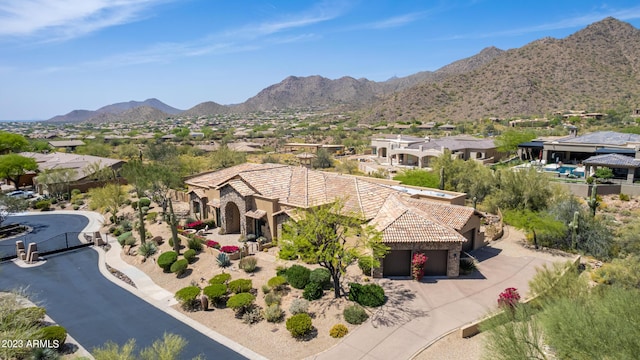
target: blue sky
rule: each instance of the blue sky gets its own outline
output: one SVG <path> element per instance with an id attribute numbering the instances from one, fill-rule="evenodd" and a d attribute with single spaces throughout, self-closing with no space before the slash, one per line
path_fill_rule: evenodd
<path id="1" fill-rule="evenodd" d="M 456 60 L 474 55 L 486 47 L 495 46 L 504 50 L 522 46 L 536 39 L 548 36 L 562 38 L 610 15 L 640 28 L 640 5 L 637 1 L 539 0 L 534 2 L 478 0 L 461 1 L 361 0 L 297 1 L 222 0 L 0 0 L 0 120 L 45 119 L 77 109 L 93 110 L 112 103 L 134 100 L 140 101 L 154 97 L 174 107 L 187 109 L 205 101 L 214 101 L 223 104 L 239 103 L 291 75 L 300 76 L 319 75 L 334 79 L 344 76 L 382 81 L 394 76 L 406 76 L 420 71 L 435 70 Z"/>

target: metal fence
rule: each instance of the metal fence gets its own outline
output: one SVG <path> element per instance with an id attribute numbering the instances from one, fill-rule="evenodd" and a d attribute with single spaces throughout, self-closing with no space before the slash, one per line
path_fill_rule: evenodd
<path id="1" fill-rule="evenodd" d="M 31 240 L 29 234 L 15 237 L 9 240 L 4 240 L 0 242 L 0 261 L 4 261 L 13 259 L 17 257 L 16 250 L 16 241 L 23 241 L 25 249 L 27 249 L 30 243 L 36 242 L 37 245 L 37 251 L 40 256 L 57 253 L 65 251 L 88 246 L 93 245 L 93 238 L 92 233 L 84 232 L 68 232 L 59 234 L 48 239 L 37 242 Z"/>

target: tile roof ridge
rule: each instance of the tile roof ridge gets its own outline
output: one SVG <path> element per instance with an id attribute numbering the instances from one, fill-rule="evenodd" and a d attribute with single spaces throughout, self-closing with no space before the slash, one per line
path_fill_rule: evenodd
<path id="1" fill-rule="evenodd" d="M 304 177 L 303 176 L 304 183 L 304 187 L 303 185 L 304 191 L 304 201 L 303 199 L 304 206 L 309 206 L 309 169 L 305 167 L 303 167 Z"/>
<path id="2" fill-rule="evenodd" d="M 359 179 L 354 177 L 355 186 L 356 190 L 356 194 L 359 208 L 362 213 L 361 215 L 364 217 L 366 217 L 366 216 L 362 202 L 359 184 Z"/>

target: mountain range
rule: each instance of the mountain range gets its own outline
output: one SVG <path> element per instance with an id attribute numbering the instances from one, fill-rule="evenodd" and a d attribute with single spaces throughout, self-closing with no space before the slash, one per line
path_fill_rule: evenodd
<path id="1" fill-rule="evenodd" d="M 629 24 L 613 18 L 605 18 L 563 39 L 543 38 L 519 48 L 503 51 L 492 46 L 471 57 L 454 62 L 435 71 L 426 71 L 381 82 L 345 77 L 334 80 L 319 76 L 298 77 L 290 76 L 279 83 L 269 86 L 241 104 L 223 105 L 213 102 L 204 102 L 184 111 L 173 108 L 155 99 L 109 105 L 94 111 L 78 110 L 48 120 L 54 122 L 79 122 L 146 121 L 174 116 L 199 116 L 298 108 L 319 107 L 361 112 L 362 121 L 461 121 L 492 117 L 504 118 L 518 116 L 542 115 L 565 109 L 596 111 L 618 108 L 630 109 L 640 105 L 640 31 Z"/>

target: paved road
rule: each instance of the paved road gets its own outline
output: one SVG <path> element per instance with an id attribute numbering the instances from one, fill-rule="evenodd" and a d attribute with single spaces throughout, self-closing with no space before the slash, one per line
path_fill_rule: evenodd
<path id="1" fill-rule="evenodd" d="M 88 218 L 82 215 L 60 214 L 44 214 L 30 215 L 10 216 L 2 225 L 19 224 L 26 224 L 32 227 L 34 230 L 23 237 L 29 242 L 37 242 L 45 240 L 62 233 L 69 232 L 80 232 L 86 227 L 89 222 Z"/>
<path id="2" fill-rule="evenodd" d="M 49 257 L 44 265 L 30 268 L 21 268 L 10 262 L 0 263 L 0 291 L 5 291 L 21 286 L 29 285 L 29 293 L 33 294 L 31 300 L 45 307 L 49 316 L 65 328 L 81 345 L 90 350 L 110 340 L 122 345 L 130 338 L 135 338 L 139 348 L 149 346 L 166 332 L 182 335 L 189 342 L 183 354 L 185 358 L 191 358 L 201 354 L 210 359 L 243 359 L 243 356 L 218 343 L 106 279 L 98 270 L 98 253 L 92 249 L 86 248 Z M 25 218 L 24 222 L 43 221 L 43 216 Z M 58 215 L 51 215 L 55 220 Z M 77 231 L 70 228 L 66 231 Z"/>

